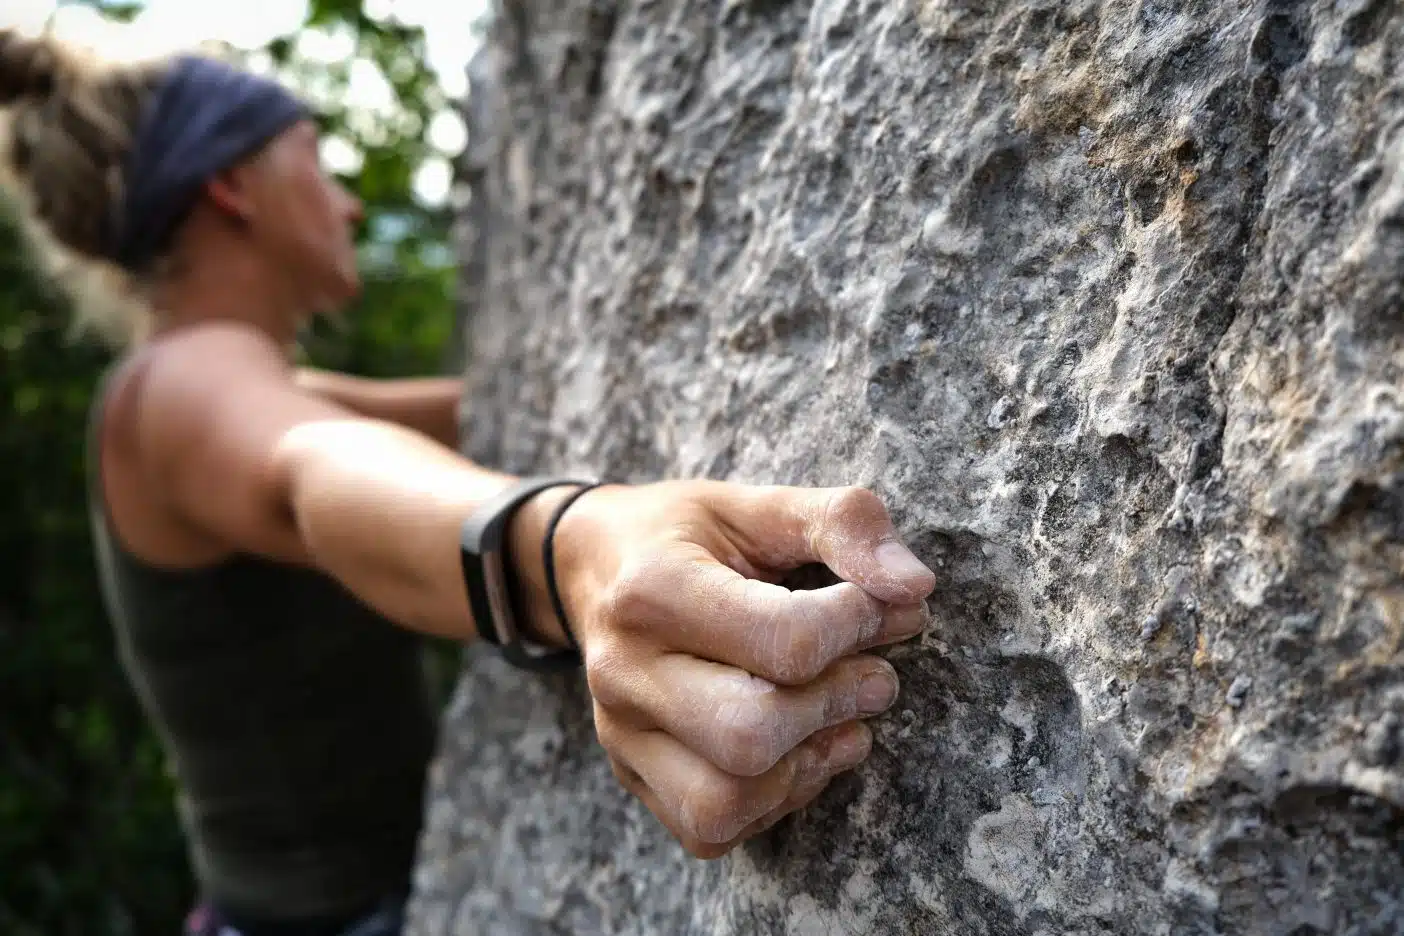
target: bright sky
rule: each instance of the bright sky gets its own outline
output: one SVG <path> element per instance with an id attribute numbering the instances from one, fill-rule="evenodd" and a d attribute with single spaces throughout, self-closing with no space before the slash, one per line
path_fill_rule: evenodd
<path id="1" fill-rule="evenodd" d="M 83 5 L 49 0 L 0 0 L 5 8 L 0 23 L 36 32 L 52 19 L 56 34 L 95 45 L 104 51 L 139 56 L 188 48 L 203 41 L 220 40 L 248 51 L 299 29 L 307 14 L 307 0 L 146 0 L 133 24 L 115 25 Z M 365 14 L 376 20 L 392 19 L 425 29 L 428 64 L 449 94 L 456 97 L 466 92 L 465 66 L 476 48 L 472 25 L 483 13 L 488 0 L 365 0 Z M 448 159 L 460 151 L 467 139 L 462 123 L 454 112 L 438 114 L 428 129 L 428 140 L 442 155 L 421 165 L 415 179 L 415 192 L 425 203 L 440 204 L 448 197 L 452 177 Z M 351 63 L 349 98 L 352 106 L 371 115 L 395 107 L 388 83 L 375 64 L 363 59 Z M 313 61 L 344 62 L 351 53 L 351 36 L 322 32 L 301 34 L 299 53 Z M 347 140 L 329 139 L 323 157 L 336 169 L 352 169 L 361 156 Z M 304 89 L 315 99 L 317 89 Z"/>

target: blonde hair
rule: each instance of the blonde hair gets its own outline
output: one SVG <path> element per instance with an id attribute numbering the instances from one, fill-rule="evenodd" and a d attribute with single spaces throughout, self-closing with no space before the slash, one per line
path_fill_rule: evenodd
<path id="1" fill-rule="evenodd" d="M 110 223 L 124 196 L 124 165 L 143 110 L 165 73 L 168 60 L 101 62 L 84 50 L 67 46 L 51 36 L 28 37 L 9 27 L 0 29 L 0 185 L 13 199 L 40 266 L 73 296 L 79 331 L 91 331 L 118 347 L 144 340 L 151 326 L 152 312 L 139 279 L 104 258 Z"/>

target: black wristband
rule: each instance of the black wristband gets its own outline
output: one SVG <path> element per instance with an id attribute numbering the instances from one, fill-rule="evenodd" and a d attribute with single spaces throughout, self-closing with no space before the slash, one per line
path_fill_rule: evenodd
<path id="1" fill-rule="evenodd" d="M 533 478 L 522 480 L 480 505 L 461 527 L 460 552 L 462 569 L 471 609 L 480 637 L 498 646 L 508 661 L 521 668 L 540 670 L 557 670 L 579 666 L 580 655 L 575 649 L 531 654 L 523 642 L 512 598 L 515 575 L 506 556 L 506 528 L 517 508 L 541 491 L 557 486 L 594 484 L 593 480 L 566 478 Z"/>
<path id="2" fill-rule="evenodd" d="M 547 525 L 542 545 L 543 563 L 548 591 L 553 610 L 571 648 L 577 652 L 581 649 L 570 626 L 560 593 L 555 571 L 553 539 L 557 528 L 567 510 L 583 495 L 607 483 L 602 481 L 587 483 L 566 497 L 555 509 Z"/>

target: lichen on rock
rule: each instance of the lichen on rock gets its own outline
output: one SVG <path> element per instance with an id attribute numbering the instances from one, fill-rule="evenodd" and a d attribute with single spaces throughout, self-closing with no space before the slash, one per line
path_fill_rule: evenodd
<path id="1" fill-rule="evenodd" d="M 1379 0 L 791 0 L 503 0 L 473 78 L 466 171 L 475 191 L 461 224 L 470 360 L 465 451 L 482 462 L 519 472 L 586 470 L 628 480 L 679 477 L 872 486 L 938 579 L 929 634 L 888 654 L 904 681 L 898 708 L 877 720 L 874 756 L 804 812 L 718 863 L 692 861 L 614 779 L 594 738 L 582 680 L 514 672 L 489 652 L 472 650 L 443 728 L 412 911 L 414 936 L 577 934 L 1383 934 L 1404 932 L 1404 101 L 1404 7 Z"/>

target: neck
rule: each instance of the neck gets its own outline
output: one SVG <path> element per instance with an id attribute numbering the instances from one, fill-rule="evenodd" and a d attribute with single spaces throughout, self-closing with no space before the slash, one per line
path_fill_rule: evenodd
<path id="1" fill-rule="evenodd" d="M 280 290 L 277 278 L 271 275 L 246 253 L 230 251 L 213 261 L 195 262 L 178 262 L 175 274 L 156 288 L 152 298 L 159 315 L 158 333 L 208 321 L 240 321 L 260 328 L 281 345 L 289 345 L 294 341 L 301 318 L 284 292 Z"/>

